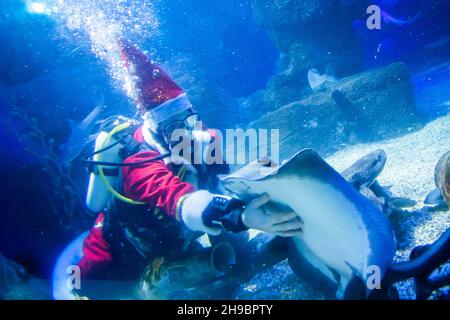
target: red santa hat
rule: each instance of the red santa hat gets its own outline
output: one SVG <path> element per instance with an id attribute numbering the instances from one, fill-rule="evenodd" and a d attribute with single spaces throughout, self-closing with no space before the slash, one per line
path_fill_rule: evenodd
<path id="1" fill-rule="evenodd" d="M 151 121 L 156 124 L 160 123 L 183 111 L 193 108 L 184 90 L 178 86 L 164 70 L 140 50 L 135 46 L 126 41 L 120 41 L 121 59 L 123 61 L 132 82 L 133 91 L 133 98 L 143 118 Z"/>

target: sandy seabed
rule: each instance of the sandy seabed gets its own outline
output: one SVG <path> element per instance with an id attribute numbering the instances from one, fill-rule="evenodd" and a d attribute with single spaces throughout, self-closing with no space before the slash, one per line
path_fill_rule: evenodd
<path id="1" fill-rule="evenodd" d="M 418 206 L 401 214 L 390 217 L 398 243 L 398 248 L 395 259 L 399 261 L 408 259 L 411 250 L 416 246 L 432 243 L 450 226 L 450 211 L 440 211 L 432 212 L 423 204 L 423 200 L 429 192 L 435 188 L 434 177 L 434 169 L 440 157 L 446 152 L 450 150 L 450 114 L 430 122 L 421 130 L 398 138 L 375 143 L 357 145 L 349 147 L 330 156 L 327 160 L 334 168 L 340 171 L 346 168 L 361 157 L 370 152 L 377 149 L 383 149 L 387 155 L 387 163 L 378 180 L 384 186 L 388 186 L 393 196 L 405 197 L 418 201 Z M 397 286 L 402 298 L 415 298 L 409 281 Z"/>
<path id="2" fill-rule="evenodd" d="M 390 192 L 395 196 L 410 198 L 418 201 L 418 205 L 401 216 L 396 216 L 392 220 L 399 243 L 399 250 L 434 242 L 450 225 L 450 211 L 431 212 L 423 205 L 423 201 L 427 194 L 435 188 L 434 179 L 434 171 L 436 163 L 443 154 L 450 150 L 450 115 L 431 121 L 420 131 L 398 138 L 377 143 L 356 145 L 336 153 L 326 160 L 339 171 L 344 169 L 364 155 L 376 149 L 383 149 L 387 154 L 387 163 L 378 180 L 383 185 L 389 187 Z M 411 237 L 404 238 L 406 232 Z"/>

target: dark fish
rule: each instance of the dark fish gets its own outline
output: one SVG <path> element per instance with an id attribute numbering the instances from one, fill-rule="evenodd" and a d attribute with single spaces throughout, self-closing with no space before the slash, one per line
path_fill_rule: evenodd
<path id="1" fill-rule="evenodd" d="M 392 212 L 401 211 L 400 209 L 413 207 L 417 205 L 417 201 L 408 198 L 400 197 L 394 197 L 387 191 L 385 187 L 381 186 L 377 180 L 369 187 L 376 197 L 383 199 L 385 203 L 389 206 L 389 210 Z"/>
<path id="2" fill-rule="evenodd" d="M 348 123 L 349 126 L 352 127 L 359 138 L 364 141 L 368 140 L 369 137 L 373 136 L 373 131 L 371 123 L 367 120 L 367 116 L 362 112 L 358 106 L 354 105 L 346 95 L 340 90 L 337 89 L 332 91 L 331 97 L 337 106 Z"/>
<path id="3" fill-rule="evenodd" d="M 266 270 L 287 258 L 288 238 L 273 237 L 267 234 L 260 234 L 250 240 L 247 233 L 230 234 L 237 237 L 230 239 L 226 235 L 212 238 L 210 245 L 191 246 L 173 259 L 157 258 L 150 262 L 138 279 L 130 281 L 83 279 L 81 291 L 76 292 L 82 295 L 86 294 L 93 299 L 201 299 L 223 297 L 224 290 L 236 287 L 257 274 Z M 70 243 L 59 256 L 53 270 L 53 299 L 70 300 L 77 298 L 67 286 L 67 281 L 70 274 L 67 273 L 68 268 L 78 263 L 83 256 L 82 245 L 88 233 L 88 230 Z"/>
<path id="4" fill-rule="evenodd" d="M 439 239 L 430 245 L 415 248 L 411 254 L 409 261 L 401 262 L 394 262 L 388 267 L 381 285 L 381 289 L 372 291 L 371 299 L 385 299 L 389 290 L 394 282 L 402 281 L 407 279 L 414 278 L 417 283 L 426 284 L 430 290 L 433 286 L 438 286 L 443 283 L 448 283 L 448 267 L 445 266 L 450 258 L 450 229 L 447 229 L 440 237 Z M 421 294 L 420 290 L 418 298 L 423 299 L 426 294 Z M 434 273 L 435 269 L 439 269 Z"/>
<path id="5" fill-rule="evenodd" d="M 438 206 L 440 208 L 444 208 L 450 206 L 450 152 L 447 152 L 440 158 L 435 168 L 434 175 L 434 179 L 436 188 L 427 195 L 424 201 L 425 204 L 434 205 Z"/>
<path id="6" fill-rule="evenodd" d="M 444 198 L 440 189 L 441 188 L 436 188 L 427 195 L 424 201 L 425 204 L 430 205 L 437 205 L 444 204 L 445 202 Z"/>

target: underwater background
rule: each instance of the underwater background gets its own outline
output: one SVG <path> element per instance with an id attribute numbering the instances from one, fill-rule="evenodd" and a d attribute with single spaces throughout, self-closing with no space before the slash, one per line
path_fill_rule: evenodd
<path id="1" fill-rule="evenodd" d="M 221 129 L 234 128 L 280 128 L 281 159 L 286 159 L 302 148 L 313 147 L 340 171 L 366 153 L 382 147 L 388 154 L 388 162 L 380 178 L 381 184 L 391 186 L 390 193 L 420 201 L 434 188 L 433 172 L 437 161 L 450 147 L 450 0 L 227 0 L 115 0 L 2 0 L 0 8 L 0 169 L 3 182 L 0 186 L 0 296 L 8 298 L 50 298 L 49 279 L 58 255 L 73 238 L 91 227 L 95 218 L 83 207 L 88 175 L 84 166 L 77 159 L 93 147 L 88 142 L 91 128 L 81 127 L 82 121 L 95 107 L 100 107 L 99 120 L 118 113 L 132 117 L 136 109 L 124 90 L 123 75 L 112 43 L 123 38 L 136 44 L 162 65 L 185 90 L 209 127 Z M 419 206 L 391 219 L 399 244 L 396 260 L 405 260 L 414 246 L 434 242 L 450 225 L 449 210 L 431 212 Z M 297 281 L 285 262 L 243 284 L 236 294 L 237 298 L 262 299 L 324 299 L 319 291 Z M 380 30 L 369 30 L 366 25 L 368 5 L 380 5 L 383 18 Z M 311 71 L 330 78 L 318 87 L 311 86 L 307 75 Z M 401 298 L 414 298 L 410 284 L 399 285 Z"/>

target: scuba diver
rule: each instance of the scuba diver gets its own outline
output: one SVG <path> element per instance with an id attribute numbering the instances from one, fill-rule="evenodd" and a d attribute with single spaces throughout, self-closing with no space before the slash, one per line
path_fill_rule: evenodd
<path id="1" fill-rule="evenodd" d="M 264 194 L 247 204 L 220 191 L 217 175 L 229 172 L 228 164 L 209 164 L 186 161 L 182 164 L 173 162 L 170 155 L 176 144 L 171 139 L 172 132 L 178 129 L 184 130 L 193 144 L 209 145 L 215 138 L 214 130 L 196 126 L 200 119 L 185 92 L 168 75 L 165 71 L 136 47 L 121 41 L 121 58 L 133 84 L 133 98 L 143 122 L 119 117 L 104 122 L 103 131 L 97 139 L 95 152 L 90 164 L 90 180 L 86 202 L 89 209 L 98 214 L 95 224 L 83 241 L 81 258 L 77 263 L 81 273 L 82 282 L 95 279 L 132 281 L 138 279 L 149 265 L 154 267 L 149 273 L 155 272 L 154 266 L 173 259 L 188 258 L 199 237 L 207 234 L 211 243 L 218 243 L 217 239 L 230 238 L 250 228 L 284 237 L 301 236 L 303 224 L 300 218 L 293 212 L 269 207 L 269 197 Z M 54 294 L 56 298 L 68 298 L 63 295 Z M 80 295 L 90 295 L 84 291 Z"/>

